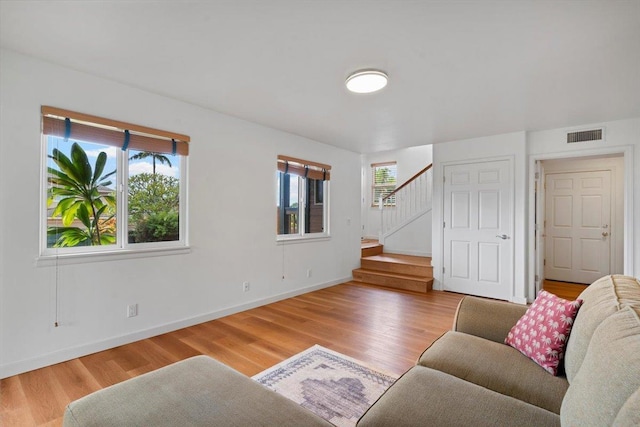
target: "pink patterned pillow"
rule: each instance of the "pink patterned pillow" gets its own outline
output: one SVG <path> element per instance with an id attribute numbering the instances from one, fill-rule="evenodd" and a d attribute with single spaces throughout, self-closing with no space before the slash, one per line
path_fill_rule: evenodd
<path id="1" fill-rule="evenodd" d="M 511 330 L 504 342 L 515 348 L 553 375 L 557 375 L 560 364 L 564 356 L 564 351 L 574 320 L 583 301 L 579 299 L 574 301 L 568 301 L 546 291 L 542 290 L 534 302 Z"/>

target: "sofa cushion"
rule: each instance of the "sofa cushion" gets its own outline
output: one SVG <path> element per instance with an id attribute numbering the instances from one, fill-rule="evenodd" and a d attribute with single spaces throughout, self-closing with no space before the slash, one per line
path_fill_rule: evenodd
<path id="1" fill-rule="evenodd" d="M 441 427 L 454 426 L 472 426 L 476 427 L 491 426 L 560 426 L 560 420 L 558 415 L 508 396 L 503 395 L 439 371 L 416 365 L 399 378 L 358 421 L 359 427 L 380 426 L 437 426 Z"/>
<path id="2" fill-rule="evenodd" d="M 571 383 L 578 372 L 585 356 L 591 337 L 596 329 L 605 318 L 626 306 L 640 307 L 640 282 L 633 277 L 617 275 L 605 276 L 592 284 L 580 294 L 579 298 L 583 300 L 583 305 L 578 313 L 572 329 L 571 337 L 567 343 L 564 363 L 567 379 Z"/>
<path id="3" fill-rule="evenodd" d="M 459 332 L 449 331 L 436 341 L 423 353 L 418 362 L 419 365 L 439 370 L 502 394 L 507 395 L 558 414 L 565 393 L 569 384 L 563 376 L 555 377 L 550 375 L 539 366 L 513 348 L 503 344 L 494 342 Z"/>
<path id="4" fill-rule="evenodd" d="M 585 357 L 564 398 L 561 410 L 562 425 L 591 426 L 608 426 L 612 424 L 627 401 L 640 387 L 640 309 L 626 307 L 604 320 L 593 334 Z"/>
<path id="5" fill-rule="evenodd" d="M 238 372 L 207 356 L 197 356 L 137 377 L 93 393 L 69 404 L 64 415 L 63 423 L 64 427 L 79 426 L 87 427 L 146 426 L 304 426 L 332 426 L 328 422 L 290 400 L 270 390 Z"/>
<path id="6" fill-rule="evenodd" d="M 460 302 L 457 309 L 454 320 L 453 330 L 473 335 L 500 343 L 503 343 L 509 331 L 517 321 L 527 311 L 527 306 L 519 304 L 512 303 L 471 296 L 465 296 Z"/>
<path id="7" fill-rule="evenodd" d="M 640 387 L 635 393 L 631 395 L 629 399 L 627 400 L 614 420 L 613 427 L 640 426 Z"/>
<path id="8" fill-rule="evenodd" d="M 569 337 L 574 320 L 579 308 L 582 304 L 582 300 L 568 301 L 546 291 L 542 290 L 536 299 L 509 332 L 504 342 L 522 353 L 553 375 L 557 375 L 564 355 L 565 345 Z"/>

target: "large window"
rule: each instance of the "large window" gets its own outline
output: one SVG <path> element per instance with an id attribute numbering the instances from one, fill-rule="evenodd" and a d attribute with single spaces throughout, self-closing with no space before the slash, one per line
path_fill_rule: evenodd
<path id="1" fill-rule="evenodd" d="M 397 181 L 397 166 L 396 162 L 387 162 L 385 163 L 377 163 L 371 165 L 372 175 L 372 201 L 372 206 L 379 206 L 381 196 L 383 199 L 396 189 Z M 387 198 L 382 202 L 386 206 L 395 206 L 395 194 Z"/>
<path id="2" fill-rule="evenodd" d="M 186 246 L 186 173 L 189 137 L 50 107 L 42 107 L 44 160 L 42 242 L 42 255 L 62 255 L 162 249 Z"/>
<path id="3" fill-rule="evenodd" d="M 278 190 L 277 209 L 277 237 L 282 240 L 295 238 L 328 236 L 328 201 L 330 173 L 331 166 L 284 156 L 278 156 L 277 186 Z"/>

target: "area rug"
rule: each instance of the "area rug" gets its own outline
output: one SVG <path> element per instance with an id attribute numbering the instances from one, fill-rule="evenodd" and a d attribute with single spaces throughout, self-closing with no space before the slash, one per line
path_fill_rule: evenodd
<path id="1" fill-rule="evenodd" d="M 254 380 L 305 407 L 336 426 L 345 427 L 354 426 L 360 417 L 397 378 L 374 370 L 351 358 L 318 345 L 316 345 L 254 376 Z"/>

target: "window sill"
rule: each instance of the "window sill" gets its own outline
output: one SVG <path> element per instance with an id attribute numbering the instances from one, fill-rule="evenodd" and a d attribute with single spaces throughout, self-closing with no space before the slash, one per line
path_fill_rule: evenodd
<path id="1" fill-rule="evenodd" d="M 319 236 L 307 236 L 301 237 L 297 236 L 293 237 L 287 237 L 277 236 L 277 245 L 304 243 L 316 241 L 328 241 L 331 239 L 330 235 L 323 235 Z"/>
<path id="2" fill-rule="evenodd" d="M 92 252 L 52 255 L 43 255 L 36 258 L 35 266 L 42 267 L 99 262 L 123 260 L 173 255 L 187 254 L 191 252 L 191 248 L 187 246 L 182 247 L 160 248 L 154 248 L 131 250 L 122 250 L 98 252 Z"/>

